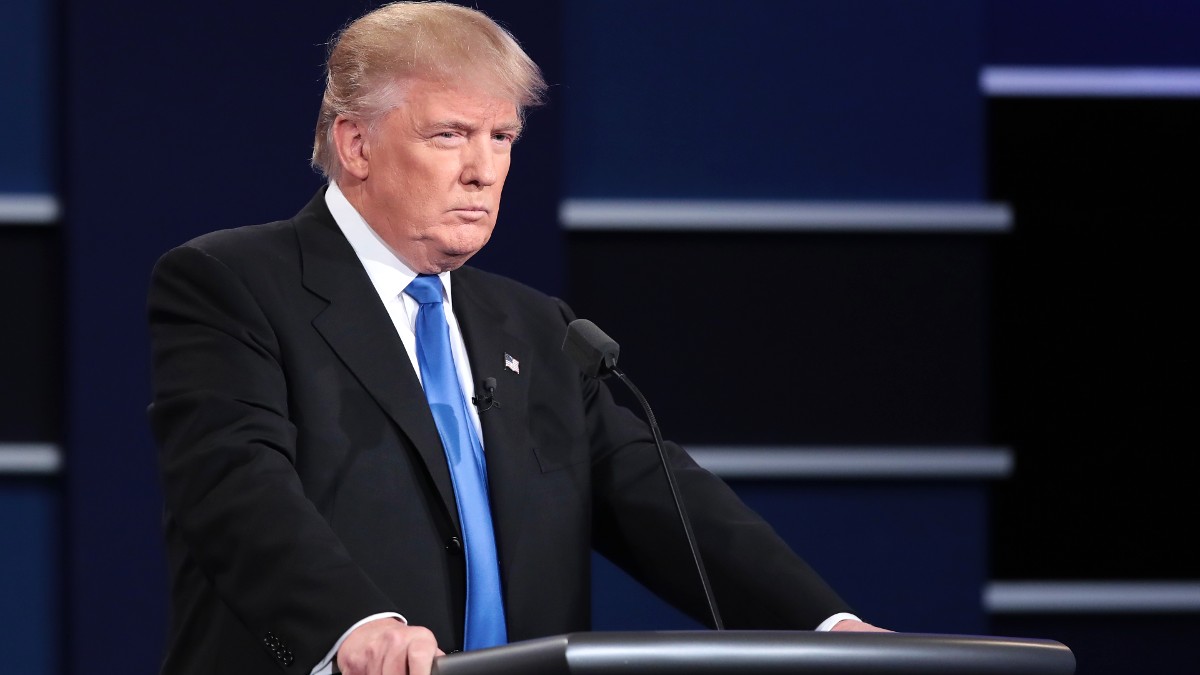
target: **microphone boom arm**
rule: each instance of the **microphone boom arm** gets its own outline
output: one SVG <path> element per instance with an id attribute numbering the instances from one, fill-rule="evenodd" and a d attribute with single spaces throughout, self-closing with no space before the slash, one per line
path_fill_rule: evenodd
<path id="1" fill-rule="evenodd" d="M 669 465 L 660 431 L 654 415 L 647 400 L 623 371 L 613 363 L 609 368 L 612 374 L 616 375 L 629 389 L 641 405 L 646 415 L 663 468 L 667 478 L 672 496 L 680 517 L 687 540 L 705 595 L 714 625 L 717 630 L 723 630 L 724 628 L 711 587 L 687 513 L 683 505 L 674 474 Z"/>

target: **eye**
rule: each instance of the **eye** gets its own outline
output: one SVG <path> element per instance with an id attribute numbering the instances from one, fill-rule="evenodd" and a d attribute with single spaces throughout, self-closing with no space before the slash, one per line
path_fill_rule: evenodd
<path id="1" fill-rule="evenodd" d="M 461 131 L 453 129 L 445 129 L 433 132 L 429 138 L 431 142 L 440 147 L 455 147 L 461 144 L 464 137 Z"/>

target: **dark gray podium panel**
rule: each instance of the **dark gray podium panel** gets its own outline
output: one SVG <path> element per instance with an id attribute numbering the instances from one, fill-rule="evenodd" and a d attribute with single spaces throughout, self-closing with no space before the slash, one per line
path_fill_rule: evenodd
<path id="1" fill-rule="evenodd" d="M 675 631 L 671 632 L 594 632 L 569 634 L 521 642 L 495 648 L 440 657 L 434 662 L 433 675 L 727 675 L 734 673 L 760 675 L 1074 675 L 1076 658 L 1067 646 L 1051 640 L 963 635 L 888 633 L 737 631 Z"/>

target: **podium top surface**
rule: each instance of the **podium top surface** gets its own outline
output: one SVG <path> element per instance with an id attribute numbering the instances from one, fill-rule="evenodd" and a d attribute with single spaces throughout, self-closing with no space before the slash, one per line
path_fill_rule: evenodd
<path id="1" fill-rule="evenodd" d="M 434 663 L 433 675 L 682 675 L 890 675 L 1074 675 L 1076 658 L 1066 646 L 1053 640 L 966 635 L 788 631 L 724 631 L 606 632 L 572 633 L 509 644 L 500 647 L 439 657 Z"/>

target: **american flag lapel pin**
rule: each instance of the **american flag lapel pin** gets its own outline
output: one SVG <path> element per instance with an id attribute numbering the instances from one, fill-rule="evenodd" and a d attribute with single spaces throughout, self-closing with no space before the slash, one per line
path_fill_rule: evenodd
<path id="1" fill-rule="evenodd" d="M 520 374 L 520 365 L 518 360 L 506 352 L 504 355 L 505 369 L 509 370 L 517 374 Z"/>

